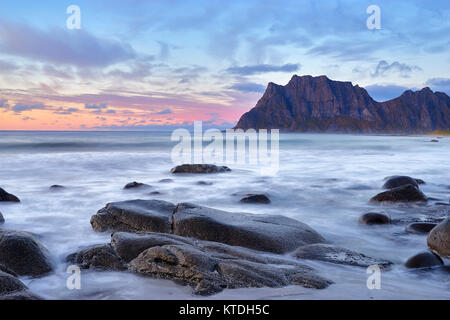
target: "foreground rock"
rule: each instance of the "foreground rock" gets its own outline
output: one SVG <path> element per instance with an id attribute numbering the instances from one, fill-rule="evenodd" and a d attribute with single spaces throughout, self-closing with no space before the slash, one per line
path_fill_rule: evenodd
<path id="1" fill-rule="evenodd" d="M 428 236 L 427 242 L 430 249 L 434 252 L 446 258 L 450 258 L 450 218 L 448 217 L 432 229 Z"/>
<path id="2" fill-rule="evenodd" d="M 5 272 L 0 271 L 0 300 L 37 300 L 41 298 L 34 294 L 28 291 L 28 288 L 19 280 L 15 276 Z"/>
<path id="3" fill-rule="evenodd" d="M 367 267 L 373 265 L 377 265 L 381 268 L 388 268 L 392 263 L 392 262 L 367 256 L 361 253 L 332 245 L 326 244 L 311 244 L 313 245 L 308 245 L 298 248 L 292 255 L 297 258 L 303 259 L 324 261 L 337 264 L 349 265 L 363 267 Z"/>
<path id="4" fill-rule="evenodd" d="M 152 187 L 146 184 L 134 181 L 129 183 L 124 186 L 124 189 L 128 189 L 143 188 L 148 188 Z"/>
<path id="5" fill-rule="evenodd" d="M 43 275 L 51 271 L 52 267 L 48 252 L 31 234 L 19 231 L 14 231 L 0 230 L 0 263 L 20 276 L 31 276 L 35 277 Z"/>
<path id="6" fill-rule="evenodd" d="M 225 166 L 219 166 L 208 164 L 184 164 L 171 169 L 171 173 L 175 174 L 182 173 L 208 174 L 213 173 L 215 173 L 228 172 L 232 170 Z"/>
<path id="7" fill-rule="evenodd" d="M 172 214 L 176 207 L 171 203 L 159 200 L 132 200 L 130 201 L 117 202 L 107 204 L 106 207 L 98 211 L 98 213 L 91 218 L 91 224 L 94 230 L 102 232 L 109 230 L 120 231 L 147 231 L 167 233 L 171 232 Z"/>
<path id="8" fill-rule="evenodd" d="M 75 253 L 70 255 L 66 258 L 66 262 L 76 264 L 85 269 L 102 269 L 107 270 L 122 271 L 127 269 L 125 262 L 119 258 L 110 244 L 106 244 L 104 245 L 97 245 L 88 247 L 81 250 Z"/>
<path id="9" fill-rule="evenodd" d="M 406 232 L 420 234 L 427 234 L 437 225 L 436 223 L 422 222 L 417 222 L 409 224 L 406 228 Z"/>
<path id="10" fill-rule="evenodd" d="M 388 224 L 392 223 L 390 217 L 382 213 L 366 213 L 360 217 L 359 222 L 360 224 L 373 225 L 378 225 Z"/>
<path id="11" fill-rule="evenodd" d="M 4 223 L 5 221 L 5 220 L 1 212 L 0 213 L 0 225 Z"/>
<path id="12" fill-rule="evenodd" d="M 300 285 L 305 287 L 321 289 L 329 286 L 332 282 L 318 275 L 312 268 L 281 257 L 270 257 L 259 252 L 240 247 L 235 247 L 213 242 L 191 239 L 170 234 L 154 233 L 127 233 L 119 232 L 112 235 L 111 245 L 116 255 L 117 259 L 128 262 L 127 266 L 130 271 L 147 276 L 172 280 L 193 287 L 193 293 L 200 295 L 210 295 L 221 291 L 226 288 L 269 287 L 281 287 L 289 285 Z M 91 265 L 88 259 L 84 259 L 84 265 Z"/>
<path id="13" fill-rule="evenodd" d="M 0 188 L 0 202 L 20 202 L 20 199 L 14 195 L 11 194 L 5 191 L 4 189 Z"/>
<path id="14" fill-rule="evenodd" d="M 426 268 L 443 265 L 443 262 L 441 258 L 432 252 L 427 251 L 418 254 L 408 259 L 405 265 L 408 268 Z"/>
<path id="15" fill-rule="evenodd" d="M 384 178 L 385 182 L 383 186 L 381 187 L 384 189 L 391 189 L 405 185 L 410 184 L 416 186 L 414 187 L 419 187 L 419 184 L 424 184 L 425 182 L 424 181 L 420 179 L 416 179 L 408 176 L 392 176 Z"/>
<path id="16" fill-rule="evenodd" d="M 417 187 L 411 184 L 407 184 L 399 187 L 393 188 L 387 191 L 381 193 L 373 197 L 369 202 L 386 202 L 390 203 L 397 202 L 426 202 L 427 198 Z"/>
<path id="17" fill-rule="evenodd" d="M 241 203 L 248 203 L 252 204 L 256 203 L 265 204 L 270 204 L 271 202 L 269 198 L 266 195 L 262 194 L 250 194 L 240 200 Z"/>
<path id="18" fill-rule="evenodd" d="M 298 247 L 306 244 L 327 242 L 318 233 L 308 226 L 296 220 L 282 216 L 268 215 L 257 215 L 245 213 L 235 213 L 218 210 L 187 203 L 181 203 L 176 206 L 168 202 L 156 200 L 132 200 L 122 202 L 110 203 L 91 218 L 91 223 L 95 231 L 144 231 L 166 233 L 170 233 L 180 236 L 218 242 L 236 246 L 241 246 L 257 250 L 275 253 L 283 253 L 295 250 Z"/>

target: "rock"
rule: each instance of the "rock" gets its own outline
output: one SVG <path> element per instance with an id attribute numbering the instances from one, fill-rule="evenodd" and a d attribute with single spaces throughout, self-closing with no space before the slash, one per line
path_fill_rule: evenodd
<path id="1" fill-rule="evenodd" d="M 382 213 L 367 213 L 363 215 L 359 218 L 359 223 L 363 224 L 372 225 L 377 225 L 388 224 L 392 223 L 390 217 Z"/>
<path id="2" fill-rule="evenodd" d="M 418 254 L 408 259 L 405 265 L 408 268 L 426 268 L 430 267 L 443 265 L 443 262 L 441 258 L 432 252 L 427 251 Z"/>
<path id="3" fill-rule="evenodd" d="M 50 186 L 50 189 L 53 190 L 57 190 L 64 189 L 65 187 L 61 185 L 54 185 Z"/>
<path id="4" fill-rule="evenodd" d="M 439 140 L 433 139 L 429 142 L 439 142 Z"/>
<path id="5" fill-rule="evenodd" d="M 427 240 L 428 246 L 432 251 L 446 258 L 450 258 L 450 219 L 448 216 L 445 220 L 440 223 L 430 231 L 429 235 Z"/>
<path id="6" fill-rule="evenodd" d="M 0 224 L 2 224 L 6 221 L 5 220 L 1 212 L 0 213 Z"/>
<path id="7" fill-rule="evenodd" d="M 172 183 L 175 181 L 171 179 L 163 179 L 158 182 L 160 183 Z"/>
<path id="8" fill-rule="evenodd" d="M 387 191 L 380 193 L 372 198 L 369 202 L 426 202 L 427 198 L 418 188 L 411 184 L 407 184 L 399 187 L 393 188 Z"/>
<path id="9" fill-rule="evenodd" d="M 427 234 L 437 225 L 436 223 L 420 222 L 410 223 L 406 228 L 406 232 L 413 233 L 422 233 Z"/>
<path id="10" fill-rule="evenodd" d="M 269 204 L 271 203 L 270 199 L 267 196 L 263 194 L 251 194 L 245 197 L 240 200 L 241 203 L 254 203 Z"/>
<path id="11" fill-rule="evenodd" d="M 175 206 L 171 203 L 159 200 L 132 200 L 130 201 L 117 202 L 107 204 L 106 207 L 98 211 L 98 213 L 91 218 L 91 224 L 94 230 L 101 232 L 109 230 L 120 231 L 147 231 L 169 233 L 171 232 L 172 216 Z"/>
<path id="12" fill-rule="evenodd" d="M 298 248 L 292 255 L 293 257 L 303 259 L 324 261 L 337 264 L 349 265 L 363 267 L 367 267 L 373 265 L 377 265 L 381 268 L 385 269 L 392 265 L 392 262 L 367 256 L 363 254 L 333 245 L 327 244 L 311 244 Z"/>
<path id="13" fill-rule="evenodd" d="M 182 203 L 177 206 L 173 216 L 173 233 L 182 236 L 223 243 L 234 246 L 241 246 L 257 250 L 275 253 L 283 253 L 295 250 L 297 247 L 308 244 L 326 242 L 324 238 L 311 228 L 305 224 L 293 219 L 282 216 L 268 215 L 259 215 L 244 213 L 235 213 L 222 211 L 187 203 Z"/>
<path id="14" fill-rule="evenodd" d="M 162 193 L 158 191 L 152 191 L 154 192 L 150 192 L 149 195 L 161 195 Z"/>
<path id="15" fill-rule="evenodd" d="M 19 198 L 14 195 L 10 194 L 4 190 L 5 189 L 0 188 L 0 202 L 20 202 Z"/>
<path id="16" fill-rule="evenodd" d="M 125 185 L 124 188 L 125 189 L 143 188 L 145 187 L 147 188 L 152 187 L 146 184 L 142 183 L 141 183 L 134 181 L 136 182 L 131 182 Z"/>
<path id="17" fill-rule="evenodd" d="M 66 258 L 66 262 L 79 265 L 84 269 L 99 269 L 120 271 L 127 270 L 126 264 L 123 260 L 119 258 L 113 248 L 109 243 L 105 245 L 97 245 L 88 247 L 70 255 Z"/>
<path id="18" fill-rule="evenodd" d="M 3 264 L 7 268 L 21 276 L 31 276 L 35 277 L 44 275 L 52 271 L 52 264 L 47 249 L 42 246 L 31 234 L 20 231 L 12 231 L 0 230 L 0 264 Z"/>
<path id="19" fill-rule="evenodd" d="M 43 298 L 33 293 L 28 290 L 20 290 L 22 291 L 17 291 L 9 293 L 4 295 L 0 295 L 0 300 L 5 300 L 3 301 L 12 300 L 17 301 L 36 300 L 43 300 Z"/>
<path id="20" fill-rule="evenodd" d="M 208 186 L 213 185 L 213 183 L 211 182 L 203 181 L 199 181 L 196 183 L 197 185 Z"/>
<path id="21" fill-rule="evenodd" d="M 3 273 L 7 273 L 15 277 L 18 277 L 18 275 L 13 271 L 2 264 L 0 264 L 0 271 L 5 272 Z"/>
<path id="22" fill-rule="evenodd" d="M 228 172 L 232 170 L 225 166 L 218 166 L 210 164 L 184 164 L 171 169 L 171 173 L 175 174 L 182 173 L 208 174 L 213 173 L 215 173 Z"/>
<path id="23" fill-rule="evenodd" d="M 22 283 L 22 282 L 12 275 L 4 272 L 0 271 L 0 297 L 6 294 L 11 294 L 9 293 L 25 290 L 29 289 Z"/>
<path id="24" fill-rule="evenodd" d="M 418 187 L 419 184 L 423 184 L 424 182 L 423 180 L 412 178 L 408 176 L 391 176 L 384 178 L 385 182 L 383 186 L 381 187 L 384 189 L 391 189 L 405 185 L 410 184 L 416 186 L 414 187 Z"/>

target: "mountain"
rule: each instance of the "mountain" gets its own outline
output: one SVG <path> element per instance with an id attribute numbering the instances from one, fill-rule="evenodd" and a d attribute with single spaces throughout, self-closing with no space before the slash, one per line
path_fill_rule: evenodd
<path id="1" fill-rule="evenodd" d="M 278 129 L 289 132 L 313 132 L 378 133 L 425 133 L 437 130 L 450 130 L 450 97 L 444 93 L 431 91 L 428 87 L 416 92 L 409 90 L 404 92 L 400 97 L 384 102 L 378 102 L 371 98 L 365 89 L 349 82 L 334 81 L 325 76 L 300 76 L 294 75 L 286 86 L 269 83 L 265 92 L 254 108 L 241 117 L 235 129 Z"/>

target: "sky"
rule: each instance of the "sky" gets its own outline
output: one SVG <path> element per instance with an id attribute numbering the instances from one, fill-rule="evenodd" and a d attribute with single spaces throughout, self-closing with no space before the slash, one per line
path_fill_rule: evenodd
<path id="1" fill-rule="evenodd" d="M 285 85 L 293 75 L 326 75 L 333 80 L 350 81 L 366 88 L 375 100 L 384 101 L 398 96 L 407 89 L 417 90 L 424 87 L 450 94 L 450 0 L 385 1 L 319 0 L 312 1 L 296 0 L 220 0 L 85 0 L 57 1 L 1 0 L 0 5 L 0 130 L 159 130 L 190 126 L 194 120 L 203 121 L 206 127 L 231 128 L 242 114 L 254 107 L 269 82 Z M 67 8 L 72 5 L 80 7 L 80 29 L 67 28 Z M 380 8 L 380 29 L 368 29 L 366 21 L 371 15 L 366 9 L 372 4 Z"/>

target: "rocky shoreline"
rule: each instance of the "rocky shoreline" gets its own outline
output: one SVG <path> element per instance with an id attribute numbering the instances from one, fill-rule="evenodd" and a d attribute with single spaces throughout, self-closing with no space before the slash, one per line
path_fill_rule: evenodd
<path id="1" fill-rule="evenodd" d="M 176 204 L 160 200 L 135 199 L 108 203 L 91 217 L 91 226 L 95 232 L 111 232 L 111 242 L 82 248 L 66 257 L 66 263 L 79 265 L 82 269 L 105 270 L 135 273 L 141 276 L 171 280 L 179 284 L 190 286 L 194 295 L 210 296 L 226 289 L 261 287 L 278 288 L 293 285 L 324 290 L 334 283 L 318 268 L 304 264 L 308 260 L 366 268 L 375 264 L 388 273 L 396 264 L 381 257 L 374 257 L 334 244 L 303 222 L 280 215 L 260 215 L 238 212 L 230 212 L 184 202 Z M 383 211 L 363 213 L 358 222 L 371 228 L 392 224 L 404 226 L 406 235 L 422 234 L 427 236 L 428 251 L 421 251 L 403 263 L 406 269 L 433 270 L 437 268 L 446 268 L 445 259 L 450 259 L 450 204 L 443 202 L 426 205 L 433 201 L 420 190 L 420 185 L 427 183 L 420 179 L 403 176 L 386 177 L 381 192 L 370 199 L 370 203 L 380 207 Z M 52 253 L 41 244 L 38 236 L 23 231 L 5 230 L 2 225 L 7 217 L 0 214 L 0 299 L 42 299 L 33 293 L 18 279 L 22 277 L 43 277 L 54 271 Z M 232 169 L 202 164 L 198 165 L 184 165 L 171 170 L 172 174 L 225 174 Z M 250 193 L 241 195 L 240 204 L 255 203 L 270 205 L 271 201 L 267 195 Z M 386 213 L 390 208 L 416 210 L 418 215 L 406 214 L 399 219 Z M 0 201 L 19 203 L 20 199 L 0 188 Z M 149 185 L 138 182 L 131 182 L 124 187 L 131 192 L 135 189 L 152 189 Z M 160 183 L 172 183 L 171 178 Z"/>

